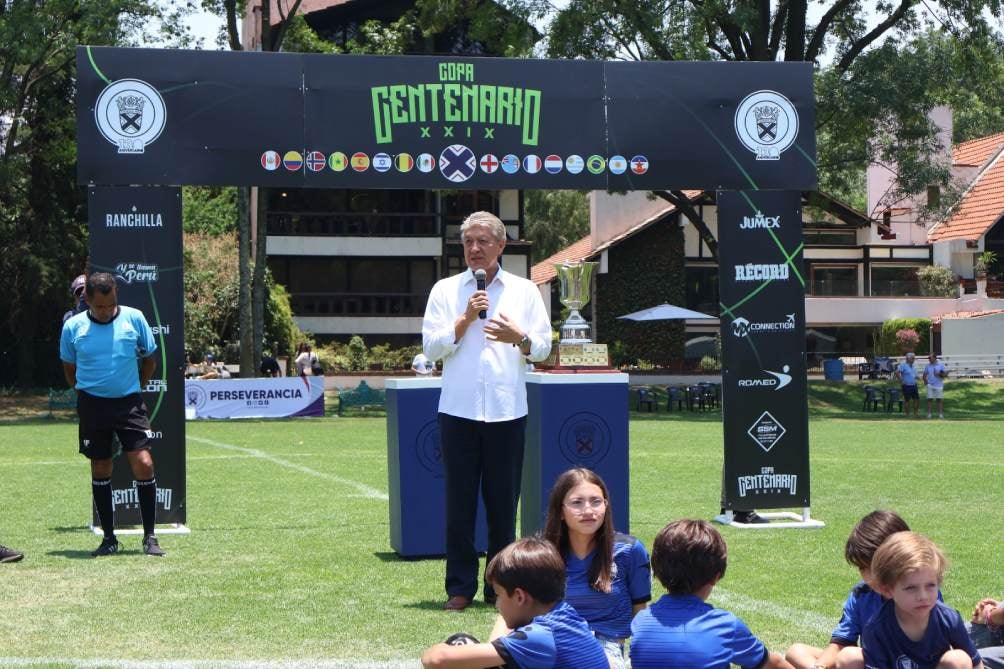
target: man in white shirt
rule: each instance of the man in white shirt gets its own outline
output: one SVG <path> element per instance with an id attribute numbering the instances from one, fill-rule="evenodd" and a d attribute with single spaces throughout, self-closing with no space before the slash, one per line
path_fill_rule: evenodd
<path id="1" fill-rule="evenodd" d="M 478 588 L 479 572 L 474 538 L 479 489 L 483 498 L 489 535 L 486 562 L 515 539 L 515 517 L 520 490 L 527 409 L 525 378 L 528 361 L 545 360 L 551 349 L 551 326 L 541 295 L 533 282 L 504 271 L 498 262 L 507 241 L 503 221 L 488 212 L 474 212 L 459 228 L 468 271 L 436 282 L 430 294 L 423 322 L 423 351 L 430 360 L 443 359 L 442 389 L 438 411 L 446 487 L 446 611 L 460 611 L 471 604 Z M 496 596 L 490 584 L 484 583 L 485 601 L 493 605 Z M 476 271 L 485 271 L 485 290 L 477 290 Z"/>
<path id="2" fill-rule="evenodd" d="M 932 418 L 932 400 L 937 400 L 938 418 L 944 418 L 943 409 L 944 378 L 947 377 L 947 371 L 943 363 L 939 362 L 936 354 L 932 353 L 929 356 L 929 362 L 924 371 L 923 375 L 923 379 L 926 386 L 927 406 L 927 419 Z"/>

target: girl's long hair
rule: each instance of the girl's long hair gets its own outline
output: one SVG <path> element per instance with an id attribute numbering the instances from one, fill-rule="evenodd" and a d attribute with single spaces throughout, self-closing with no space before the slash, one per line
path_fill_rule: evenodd
<path id="1" fill-rule="evenodd" d="M 554 545 L 567 563 L 570 548 L 569 531 L 563 517 L 564 499 L 571 489 L 582 483 L 589 483 L 599 486 L 606 504 L 603 522 L 593 538 L 594 555 L 587 574 L 591 587 L 600 592 L 609 592 L 611 587 L 613 564 L 613 549 L 614 531 L 608 489 L 600 476 L 588 468 L 573 468 L 560 475 L 551 490 L 543 536 Z"/>

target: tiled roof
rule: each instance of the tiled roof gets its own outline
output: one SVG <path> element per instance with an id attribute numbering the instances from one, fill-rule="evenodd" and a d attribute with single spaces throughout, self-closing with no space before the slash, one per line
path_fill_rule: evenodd
<path id="1" fill-rule="evenodd" d="M 965 319 L 975 318 L 1004 313 L 1004 309 L 995 309 L 997 310 L 975 311 L 960 311 L 944 313 L 932 319 L 932 323 L 938 323 L 944 320 Z"/>
<path id="2" fill-rule="evenodd" d="M 982 166 L 1004 143 L 1004 132 L 1003 132 L 957 144 L 953 150 L 953 165 Z"/>
<path id="3" fill-rule="evenodd" d="M 937 224 L 929 231 L 928 238 L 930 242 L 953 239 L 979 240 L 1004 214 L 1004 133 L 991 137 L 997 137 L 997 149 L 986 168 L 976 176 L 973 182 L 946 220 Z"/>
<path id="4" fill-rule="evenodd" d="M 591 236 L 587 235 L 581 239 L 544 260 L 534 265 L 531 269 L 531 281 L 537 285 L 548 283 L 557 276 L 554 265 L 567 261 L 578 261 L 586 259 L 591 255 Z"/>

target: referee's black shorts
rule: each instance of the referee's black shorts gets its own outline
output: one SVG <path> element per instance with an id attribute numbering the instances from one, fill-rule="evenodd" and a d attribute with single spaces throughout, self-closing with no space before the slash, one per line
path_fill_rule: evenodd
<path id="1" fill-rule="evenodd" d="M 83 391 L 78 391 L 77 409 L 79 420 L 79 453 L 90 459 L 108 459 L 116 455 L 113 444 L 113 435 L 117 436 L 124 452 L 150 449 L 151 428 L 146 407 L 139 392 L 120 398 L 107 398 L 95 396 Z"/>

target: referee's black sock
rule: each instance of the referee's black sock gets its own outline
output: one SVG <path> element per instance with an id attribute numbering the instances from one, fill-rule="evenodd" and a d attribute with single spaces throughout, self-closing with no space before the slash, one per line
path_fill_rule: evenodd
<path id="1" fill-rule="evenodd" d="M 155 533 L 156 515 L 156 478 L 145 481 L 136 481 L 137 490 L 144 533 L 144 537 Z"/>
<path id="2" fill-rule="evenodd" d="M 114 538 L 114 510 L 111 481 L 111 477 L 104 479 L 92 479 L 92 491 L 94 503 L 102 530 L 105 538 Z"/>

